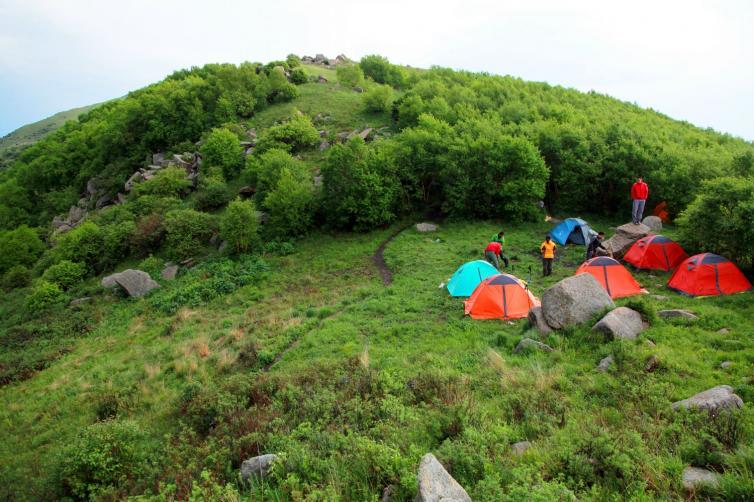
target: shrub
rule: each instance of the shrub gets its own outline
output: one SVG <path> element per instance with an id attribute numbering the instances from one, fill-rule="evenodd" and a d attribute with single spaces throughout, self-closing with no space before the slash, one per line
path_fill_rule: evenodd
<path id="1" fill-rule="evenodd" d="M 394 87 L 403 87 L 407 82 L 408 78 L 405 71 L 401 68 L 392 64 L 384 57 L 377 55 L 369 55 L 362 58 L 359 64 L 365 76 L 371 78 L 376 82 L 384 84 L 388 84 Z"/>
<path id="2" fill-rule="evenodd" d="M 29 312 L 39 312 L 61 303 L 66 299 L 65 295 L 58 285 L 43 280 L 38 282 L 32 289 L 26 300 L 26 307 Z"/>
<path id="3" fill-rule="evenodd" d="M 229 204 L 220 221 L 220 235 L 228 244 L 231 249 L 236 253 L 244 253 L 248 251 L 256 239 L 258 228 L 258 217 L 254 205 L 251 201 L 237 199 Z"/>
<path id="4" fill-rule="evenodd" d="M 182 207 L 181 200 L 175 197 L 160 197 L 152 195 L 145 195 L 128 201 L 128 205 L 133 211 L 136 216 L 144 216 L 155 213 L 158 214 L 164 214 L 173 209 L 177 209 Z"/>
<path id="5" fill-rule="evenodd" d="M 237 176 L 243 164 L 244 157 L 243 150 L 237 135 L 225 128 L 215 128 L 207 137 L 201 147 L 200 152 L 202 156 L 202 169 L 213 167 L 220 167 L 226 179 L 231 179 Z"/>
<path id="6" fill-rule="evenodd" d="M 311 224 L 313 212 L 314 192 L 312 180 L 307 176 L 295 175 L 286 167 L 280 173 L 276 187 L 265 198 L 263 203 L 264 207 L 269 213 L 269 225 L 277 235 L 298 235 L 306 232 Z"/>
<path id="7" fill-rule="evenodd" d="M 53 251 L 58 260 L 67 260 L 82 263 L 87 267 L 88 272 L 95 272 L 102 257 L 102 251 L 104 247 L 104 236 L 101 227 L 90 221 L 86 221 L 58 238 L 57 244 Z"/>
<path id="8" fill-rule="evenodd" d="M 292 157 L 288 152 L 278 149 L 274 149 L 264 153 L 258 157 L 249 157 L 245 174 L 250 183 L 256 187 L 257 197 L 262 200 L 277 186 L 280 175 L 283 170 L 287 170 L 296 177 L 302 178 L 308 176 L 308 171 L 306 166 L 303 162 Z"/>
<path id="9" fill-rule="evenodd" d="M 197 250 L 207 243 L 211 237 L 215 228 L 214 219 L 208 214 L 189 209 L 179 209 L 168 212 L 165 217 L 166 243 L 170 254 L 177 259 L 184 259 L 196 254 Z"/>
<path id="10" fill-rule="evenodd" d="M 297 85 L 303 84 L 308 82 L 308 76 L 305 70 L 299 67 L 300 68 L 294 68 L 291 72 L 290 78 L 291 82 Z"/>
<path id="11" fill-rule="evenodd" d="M 215 181 L 213 180 L 197 191 L 194 201 L 194 206 L 197 210 L 204 211 L 214 210 L 225 206 L 231 199 L 231 195 L 226 184 L 222 182 Z"/>
<path id="12" fill-rule="evenodd" d="M 16 265 L 32 266 L 42 253 L 46 247 L 35 231 L 27 226 L 23 225 L 13 230 L 4 232 L 0 232 L 0 274 L 1 274 Z"/>
<path id="13" fill-rule="evenodd" d="M 102 234 L 103 242 L 102 255 L 98 264 L 99 270 L 105 270 L 113 267 L 122 260 L 129 256 L 131 249 L 131 244 L 136 228 L 136 224 L 131 221 L 127 221 L 120 224 L 107 225 L 102 227 Z"/>
<path id="14" fill-rule="evenodd" d="M 164 260 L 151 255 L 146 258 L 139 263 L 138 269 L 148 273 L 152 278 L 159 277 L 161 272 L 163 269 L 165 264 Z"/>
<path id="15" fill-rule="evenodd" d="M 131 238 L 133 248 L 141 257 L 156 249 L 161 245 L 165 237 L 166 232 L 163 217 L 159 214 L 153 213 L 141 219 L 137 224 Z"/>
<path id="16" fill-rule="evenodd" d="M 291 84 L 288 80 L 285 74 L 285 69 L 281 66 L 276 66 L 270 70 L 267 80 L 267 101 L 271 103 L 286 102 L 294 99 L 299 96 L 299 92 L 295 85 Z"/>
<path id="17" fill-rule="evenodd" d="M 172 197 L 179 198 L 186 194 L 191 186 L 191 182 L 187 177 L 185 169 L 177 166 L 173 166 L 159 170 L 151 179 L 135 185 L 132 191 L 135 197 L 140 197 L 146 195 L 152 195 L 158 197 Z"/>
<path id="18" fill-rule="evenodd" d="M 273 126 L 264 131 L 260 136 L 257 146 L 257 151 L 261 152 L 265 152 L 272 149 L 279 149 L 294 153 L 303 150 L 314 147 L 319 142 L 319 134 L 307 116 L 299 114 L 284 123 Z"/>
<path id="19" fill-rule="evenodd" d="M 132 479 L 140 474 L 148 463 L 149 455 L 144 446 L 146 435 L 135 422 L 128 420 L 109 420 L 91 425 L 82 430 L 67 450 L 60 463 L 58 475 L 65 495 L 81 499 L 93 499 L 104 490 L 123 489 Z"/>
<path id="20" fill-rule="evenodd" d="M 298 55 L 294 54 L 289 54 L 286 58 L 286 62 L 289 68 L 292 69 L 299 67 L 301 63 L 301 60 Z"/>
<path id="21" fill-rule="evenodd" d="M 75 263 L 68 260 L 63 260 L 49 267 L 44 273 L 42 278 L 47 281 L 58 286 L 63 290 L 67 290 L 82 281 L 86 275 L 86 267 L 80 263 Z"/>
<path id="22" fill-rule="evenodd" d="M 24 287 L 28 285 L 31 279 L 30 271 L 24 265 L 15 265 L 5 272 L 2 277 L 2 286 L 7 289 L 12 289 Z"/>
<path id="23" fill-rule="evenodd" d="M 390 109 L 393 97 L 393 91 L 391 87 L 386 85 L 373 85 L 363 95 L 362 100 L 367 111 L 372 112 L 384 112 Z"/>
<path id="24" fill-rule="evenodd" d="M 351 65 L 339 65 L 336 70 L 338 81 L 344 85 L 352 88 L 358 86 L 363 85 L 364 81 L 364 74 L 360 66 L 356 64 Z"/>

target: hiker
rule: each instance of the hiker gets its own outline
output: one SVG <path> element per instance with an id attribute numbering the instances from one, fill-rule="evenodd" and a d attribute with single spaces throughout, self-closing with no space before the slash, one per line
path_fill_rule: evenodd
<path id="1" fill-rule="evenodd" d="M 505 244 L 504 230 L 503 232 L 502 230 L 493 236 L 490 242 L 496 242 L 500 243 L 501 247 L 501 251 L 499 255 L 500 260 L 502 260 L 507 269 L 509 265 L 509 261 L 502 249 Z"/>
<path id="2" fill-rule="evenodd" d="M 644 182 L 642 177 L 640 175 L 631 188 L 632 208 L 632 220 L 635 225 L 641 224 L 645 205 L 649 192 L 648 185 Z"/>
<path id="3" fill-rule="evenodd" d="M 486 260 L 491 264 L 498 270 L 500 270 L 499 259 L 501 255 L 502 251 L 502 244 L 497 241 L 491 241 L 487 246 L 484 251 L 484 255 Z M 506 266 L 507 264 L 507 258 L 506 260 Z"/>
<path id="4" fill-rule="evenodd" d="M 540 245 L 540 250 L 542 254 L 543 272 L 543 276 L 548 276 L 552 274 L 552 263 L 554 259 L 556 246 L 554 242 L 551 240 L 551 236 L 547 234 L 544 242 Z"/>
<path id="5" fill-rule="evenodd" d="M 587 247 L 586 256 L 586 261 L 597 256 L 603 256 L 608 255 L 612 257 L 612 252 L 605 248 L 603 244 L 605 233 L 601 231 L 592 239 Z"/>

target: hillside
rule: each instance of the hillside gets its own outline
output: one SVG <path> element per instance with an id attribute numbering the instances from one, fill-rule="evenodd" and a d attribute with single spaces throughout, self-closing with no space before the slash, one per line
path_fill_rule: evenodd
<path id="1" fill-rule="evenodd" d="M 539 244 L 552 226 L 544 216 L 581 216 L 608 235 L 629 218 L 627 189 L 638 174 L 650 182 L 650 205 L 665 202 L 672 221 L 662 231 L 690 252 L 714 251 L 732 258 L 748 273 L 753 255 L 750 223 L 754 206 L 754 145 L 603 96 L 512 78 L 447 70 L 402 68 L 374 55 L 354 62 L 289 56 L 285 61 L 194 67 L 86 113 L 27 149 L 0 177 L 0 421 L 0 498 L 18 500 L 378 500 L 414 500 L 420 458 L 432 451 L 475 501 L 528 500 L 744 500 L 754 497 L 754 413 L 752 292 L 694 299 L 669 290 L 665 272 L 633 272 L 648 294 L 615 301 L 640 311 L 648 326 L 636 340 L 610 340 L 590 330 L 595 321 L 542 335 L 524 321 L 472 320 L 441 285 L 464 262 L 480 258 L 490 236 L 504 227 L 511 273 L 526 281 L 535 296 L 573 273 L 583 260 L 584 247 L 569 245 L 559 250 L 552 277 L 540 277 Z M 746 405 L 717 414 L 671 411 L 671 403 L 725 383 Z M 280 456 L 269 477 L 247 484 L 238 479 L 242 460 L 269 452 Z M 688 493 L 680 480 L 687 465 L 718 472 L 718 486 Z M 513 351 L 524 336 L 547 343 L 554 351 Z M 127 287 L 111 274 L 131 268 L 150 275 Z M 658 317 L 661 309 L 687 309 L 699 316 L 697 321 Z M 419 233 L 414 223 L 438 221 L 437 232 Z M 595 368 L 609 354 L 615 362 L 605 373 Z M 513 454 L 512 444 L 531 442 L 524 455 Z M 153 288 L 140 298 L 126 292 Z"/>

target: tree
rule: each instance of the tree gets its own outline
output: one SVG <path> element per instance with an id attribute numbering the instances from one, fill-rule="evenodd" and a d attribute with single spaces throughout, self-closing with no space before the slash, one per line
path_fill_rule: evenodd
<path id="1" fill-rule="evenodd" d="M 272 149 L 258 156 L 249 157 L 247 160 L 247 166 L 244 174 L 249 183 L 255 186 L 257 195 L 260 200 L 264 200 L 269 192 L 273 190 L 277 185 L 281 173 L 284 169 L 288 171 L 298 178 L 308 176 L 308 170 L 306 165 L 301 161 L 295 158 L 286 151 L 279 149 Z"/>
<path id="2" fill-rule="evenodd" d="M 15 265 L 22 265 L 29 267 L 33 265 L 45 249 L 45 245 L 34 230 L 24 224 L 16 229 L 4 232 L 0 232 L 0 275 Z"/>
<path id="3" fill-rule="evenodd" d="M 295 85 L 291 84 L 285 74 L 285 69 L 281 66 L 275 66 L 270 72 L 267 79 L 267 101 L 271 103 L 284 102 L 289 101 L 298 97 L 299 92 Z"/>
<path id="4" fill-rule="evenodd" d="M 257 235 L 259 222 L 257 212 L 252 201 L 237 199 L 229 204 L 220 221 L 220 235 L 228 244 L 231 250 L 235 253 L 244 253 L 248 252 L 257 239 Z"/>
<path id="5" fill-rule="evenodd" d="M 230 180 L 237 176 L 244 162 L 243 149 L 237 135 L 225 128 L 215 128 L 208 136 L 202 145 L 200 151 L 202 158 L 202 168 L 217 167 L 221 168 L 226 179 Z"/>
<path id="6" fill-rule="evenodd" d="M 171 255 L 178 259 L 184 259 L 195 255 L 210 239 L 215 229 L 215 219 L 210 215 L 190 209 L 179 209 L 168 212 L 165 216 L 166 244 Z"/>
<path id="7" fill-rule="evenodd" d="M 367 111 L 374 112 L 384 112 L 389 110 L 392 103 L 393 95 L 393 91 L 391 87 L 387 85 L 372 85 L 363 96 L 363 102 Z"/>
<path id="8" fill-rule="evenodd" d="M 305 233 L 310 227 L 313 215 L 314 197 L 314 190 L 312 181 L 310 177 L 284 167 L 279 174 L 275 187 L 264 199 L 263 206 L 269 213 L 269 225 L 277 235 L 299 235 Z"/>
<path id="9" fill-rule="evenodd" d="M 261 134 L 256 148 L 258 152 L 264 152 L 273 149 L 279 149 L 294 153 L 300 151 L 314 147 L 320 139 L 319 134 L 309 118 L 309 117 L 299 113 L 284 123 L 272 126 L 267 129 Z"/>
<path id="10" fill-rule="evenodd" d="M 338 81 L 345 86 L 353 88 L 354 87 L 363 85 L 364 81 L 364 74 L 361 68 L 358 64 L 351 64 L 347 65 L 338 65 L 336 72 Z"/>

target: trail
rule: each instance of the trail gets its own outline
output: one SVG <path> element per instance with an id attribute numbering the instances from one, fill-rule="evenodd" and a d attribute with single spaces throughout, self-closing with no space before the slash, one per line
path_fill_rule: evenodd
<path id="1" fill-rule="evenodd" d="M 378 270 L 383 281 L 383 284 L 387 286 L 392 284 L 392 272 L 387 265 L 384 259 L 384 252 L 387 245 L 402 232 L 412 225 L 407 225 L 398 229 L 394 232 L 384 241 L 379 246 L 371 259 Z"/>

